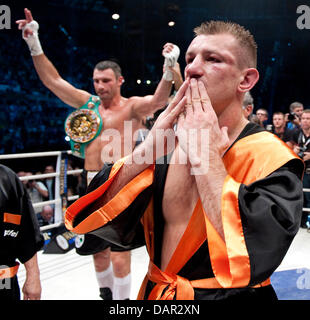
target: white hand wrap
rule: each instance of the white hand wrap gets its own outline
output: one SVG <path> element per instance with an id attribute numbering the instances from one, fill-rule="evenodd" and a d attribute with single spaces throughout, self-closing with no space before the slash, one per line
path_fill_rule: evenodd
<path id="1" fill-rule="evenodd" d="M 173 49 L 171 52 L 167 53 L 164 54 L 165 59 L 164 64 L 164 70 L 163 78 L 167 81 L 172 81 L 173 79 L 173 72 L 167 67 L 174 67 L 177 61 L 180 54 L 180 50 L 178 46 L 174 45 Z"/>
<path id="2" fill-rule="evenodd" d="M 35 21 L 34 20 L 29 23 L 28 23 L 23 27 L 22 32 L 23 39 L 25 40 L 29 48 L 30 52 L 32 56 L 36 56 L 42 54 L 43 52 L 39 39 L 38 34 L 39 24 Z M 28 35 L 28 37 L 25 37 L 24 33 L 25 29 L 30 29 L 33 33 L 32 35 Z"/>

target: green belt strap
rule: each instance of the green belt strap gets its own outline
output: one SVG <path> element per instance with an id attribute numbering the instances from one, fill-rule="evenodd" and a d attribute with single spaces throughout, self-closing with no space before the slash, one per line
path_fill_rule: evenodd
<path id="1" fill-rule="evenodd" d="M 91 96 L 87 102 L 81 107 L 73 112 L 66 118 L 65 123 L 65 131 L 70 139 L 70 144 L 72 152 L 75 155 L 82 158 L 85 158 L 85 147 L 99 135 L 101 131 L 103 123 L 99 112 L 100 98 L 97 96 Z"/>

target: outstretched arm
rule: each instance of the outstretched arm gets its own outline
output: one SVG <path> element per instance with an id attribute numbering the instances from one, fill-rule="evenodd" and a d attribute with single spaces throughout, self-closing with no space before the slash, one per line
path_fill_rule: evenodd
<path id="1" fill-rule="evenodd" d="M 176 65 L 179 54 L 179 48 L 175 45 L 167 42 L 164 46 L 162 53 L 165 58 L 164 67 L 164 72 L 162 78 L 157 87 L 154 95 L 150 95 L 143 97 L 132 97 L 135 99 L 135 103 L 133 105 L 133 113 L 135 117 L 140 118 L 147 116 L 152 114 L 158 110 L 163 108 L 167 105 L 169 96 L 170 96 L 172 86 L 172 82 L 174 79 L 174 72 L 169 68 L 173 68 Z"/>
<path id="2" fill-rule="evenodd" d="M 76 88 L 61 77 L 55 67 L 43 52 L 38 36 L 38 31 L 39 27 L 38 23 L 34 21 L 30 10 L 25 7 L 25 19 L 15 21 L 18 25 L 18 29 L 22 30 L 23 38 L 26 42 L 30 50 L 36 71 L 43 84 L 65 103 L 73 107 L 78 108 L 85 104 L 85 102 L 89 99 L 90 95 L 88 92 Z"/>

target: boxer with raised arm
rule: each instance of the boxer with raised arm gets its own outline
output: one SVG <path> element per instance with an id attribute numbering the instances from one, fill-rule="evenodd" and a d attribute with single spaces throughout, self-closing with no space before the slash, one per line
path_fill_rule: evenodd
<path id="1" fill-rule="evenodd" d="M 79 130 L 87 127 L 89 118 L 84 118 L 85 127 L 79 127 L 81 114 L 75 116 L 74 121 L 76 127 L 67 129 L 80 140 L 71 141 L 72 148 L 75 153 L 85 157 L 84 168 L 88 184 L 92 178 L 102 167 L 105 162 L 113 162 L 124 156 L 133 150 L 124 145 L 124 121 L 130 121 L 133 133 L 142 127 L 142 119 L 160 109 L 166 105 L 172 87 L 173 73 L 171 69 L 178 59 L 179 51 L 178 47 L 170 43 L 165 44 L 162 54 L 165 58 L 163 76 L 154 94 L 142 97 L 137 96 L 126 98 L 121 95 L 121 87 L 124 81 L 119 65 L 112 61 L 101 61 L 95 67 L 93 73 L 93 83 L 97 96 L 93 96 L 88 92 L 76 88 L 61 77 L 55 67 L 43 52 L 38 35 L 39 24 L 33 18 L 30 10 L 25 9 L 25 19 L 16 21 L 29 48 L 36 71 L 43 84 L 65 103 L 81 111 L 86 113 L 86 117 L 93 114 L 99 119 L 100 125 L 97 129 L 96 136 L 83 144 L 83 137 Z M 118 247 L 91 235 L 77 237 L 77 253 L 82 254 L 93 254 L 96 273 L 102 298 L 111 299 L 113 293 L 113 299 L 128 299 L 130 292 L 130 251 Z M 113 131 L 120 139 L 120 153 L 116 152 L 111 156 L 107 147 L 109 141 L 104 134 Z M 134 141 L 131 142 L 134 147 Z"/>

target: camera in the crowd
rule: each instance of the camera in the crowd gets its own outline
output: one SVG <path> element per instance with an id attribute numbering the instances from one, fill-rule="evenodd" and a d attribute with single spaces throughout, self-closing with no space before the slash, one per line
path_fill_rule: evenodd
<path id="1" fill-rule="evenodd" d="M 289 112 L 288 119 L 290 121 L 291 121 L 295 120 L 298 116 L 297 117 L 296 113 L 292 112 L 290 114 Z"/>
<path id="2" fill-rule="evenodd" d="M 304 152 L 308 149 L 307 148 L 306 146 L 302 146 L 301 148 L 300 146 L 300 149 L 297 155 L 301 158 L 305 157 L 304 156 Z"/>

